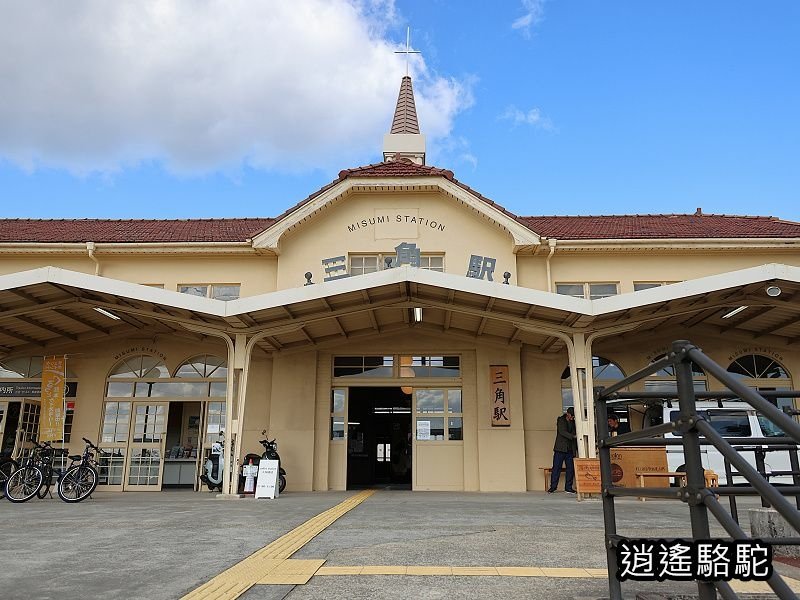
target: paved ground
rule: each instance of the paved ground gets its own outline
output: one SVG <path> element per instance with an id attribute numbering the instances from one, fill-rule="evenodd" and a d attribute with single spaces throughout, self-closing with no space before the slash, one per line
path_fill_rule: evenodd
<path id="1" fill-rule="evenodd" d="M 276 501 L 222 500 L 206 493 L 164 492 L 160 493 L 97 493 L 92 500 L 74 506 L 50 499 L 18 505 L 0 501 L 0 528 L 3 550 L 0 572 L 0 598 L 83 599 L 95 598 L 176 599 L 313 516 L 341 502 L 353 493 L 288 493 Z M 356 565 L 519 566 L 604 568 L 602 507 L 598 501 L 577 502 L 564 494 L 481 494 L 380 491 L 349 512 L 298 551 L 292 558 L 325 558 L 325 566 Z M 600 598 L 608 593 L 603 579 L 559 579 L 550 577 L 356 576 L 316 576 L 303 586 L 255 586 L 242 597 L 248 600 L 264 599 L 373 598 Z M 623 534 L 670 537 L 688 535 L 686 506 L 676 503 L 621 500 L 617 511 Z M 634 584 L 623 588 L 631 598 L 637 590 L 680 590 L 675 584 Z"/>

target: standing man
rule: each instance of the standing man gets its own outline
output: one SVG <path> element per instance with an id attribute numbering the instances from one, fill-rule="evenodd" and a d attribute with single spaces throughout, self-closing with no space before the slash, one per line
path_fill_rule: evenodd
<path id="1" fill-rule="evenodd" d="M 574 464 L 573 460 L 577 450 L 577 440 L 575 420 L 573 407 L 569 407 L 566 412 L 557 419 L 557 432 L 554 445 L 554 454 L 550 486 L 547 493 L 554 493 L 557 488 L 563 463 L 566 463 L 565 490 L 567 494 L 576 494 L 573 488 L 574 476 Z"/>

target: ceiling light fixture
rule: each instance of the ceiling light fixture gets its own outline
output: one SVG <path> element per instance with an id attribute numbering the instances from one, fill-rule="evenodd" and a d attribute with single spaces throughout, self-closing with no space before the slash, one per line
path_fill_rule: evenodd
<path id="1" fill-rule="evenodd" d="M 115 320 L 119 320 L 122 319 L 118 316 L 102 308 L 96 307 L 94 307 L 94 310 L 105 316 Z"/>
<path id="2" fill-rule="evenodd" d="M 414 323 L 418 323 L 422 322 L 423 318 L 423 311 L 422 307 L 414 307 L 413 312 Z"/>
<path id="3" fill-rule="evenodd" d="M 727 319 L 732 317 L 748 308 L 748 306 L 741 306 L 728 312 L 720 317 L 723 319 Z"/>
<path id="4" fill-rule="evenodd" d="M 771 286 L 766 287 L 766 294 L 771 297 L 778 297 L 782 292 L 781 288 L 773 285 Z"/>

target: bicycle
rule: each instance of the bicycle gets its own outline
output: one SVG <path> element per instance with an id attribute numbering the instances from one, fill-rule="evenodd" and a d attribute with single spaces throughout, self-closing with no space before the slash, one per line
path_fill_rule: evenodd
<path id="1" fill-rule="evenodd" d="M 5 497 L 5 490 L 6 482 L 14 471 L 18 469 L 20 465 L 14 460 L 7 456 L 0 459 L 0 500 Z"/>
<path id="2" fill-rule="evenodd" d="M 86 438 L 82 438 L 86 445 L 83 455 L 68 456 L 72 462 L 58 480 L 57 491 L 59 498 L 63 501 L 69 503 L 77 503 L 91 496 L 97 486 L 99 477 L 94 458 L 94 454 L 91 449 L 101 454 L 101 450 Z"/>
<path id="3" fill-rule="evenodd" d="M 35 446 L 31 454 L 25 461 L 23 466 L 13 472 L 6 482 L 5 491 L 6 498 L 13 503 L 21 503 L 30 500 L 34 495 L 41 499 L 48 495 L 54 473 L 53 460 L 56 455 L 63 456 L 67 454 L 66 450 L 53 448 L 49 442 L 40 443 L 32 439 Z"/>

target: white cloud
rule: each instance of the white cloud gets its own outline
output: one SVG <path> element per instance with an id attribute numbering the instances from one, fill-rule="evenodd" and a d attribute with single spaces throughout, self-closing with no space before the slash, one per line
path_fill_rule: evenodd
<path id="1" fill-rule="evenodd" d="M 518 29 L 522 31 L 524 36 L 529 38 L 531 27 L 537 25 L 544 18 L 544 5 L 546 0 L 522 0 L 522 6 L 525 11 L 523 15 L 515 20 L 511 25 L 512 29 Z"/>
<path id="2" fill-rule="evenodd" d="M 162 161 L 172 172 L 234 171 L 244 165 L 268 169 L 342 168 L 380 157 L 382 136 L 388 129 L 406 59 L 394 52 L 403 40 L 386 37 L 396 18 L 394 0 L 134 0 L 123 2 L 100 0 L 4 2 L 0 11 L 0 157 L 30 171 L 39 167 L 65 168 L 75 173 L 110 172 L 145 161 Z M 431 74 L 418 54 L 411 61 L 420 125 L 431 141 L 451 135 L 455 116 L 472 102 L 470 82 Z"/>
<path id="3" fill-rule="evenodd" d="M 511 104 L 499 118 L 503 120 L 509 120 L 515 125 L 528 125 L 537 128 L 549 131 L 554 130 L 554 126 L 549 118 L 543 115 L 540 109 L 535 107 L 524 111 Z"/>

